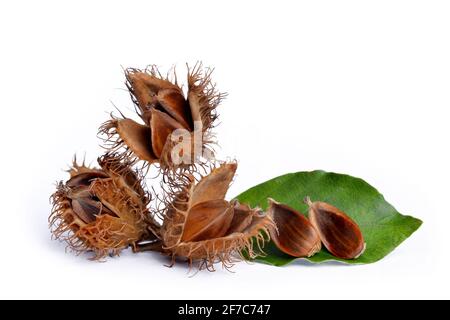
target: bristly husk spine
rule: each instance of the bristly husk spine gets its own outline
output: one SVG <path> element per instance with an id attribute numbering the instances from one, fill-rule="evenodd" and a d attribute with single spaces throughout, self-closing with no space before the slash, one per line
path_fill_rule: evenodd
<path id="1" fill-rule="evenodd" d="M 134 73 L 140 73 L 147 74 L 159 80 L 166 81 L 171 83 L 180 90 L 183 89 L 178 85 L 178 81 L 175 66 L 169 69 L 165 76 L 161 73 L 157 65 L 153 64 L 143 69 L 135 68 L 128 68 L 124 70 L 126 80 L 125 84 L 129 92 L 132 101 L 135 107 L 137 113 L 146 124 L 147 120 L 144 115 L 145 112 L 150 110 L 147 109 L 139 103 L 135 89 L 133 86 L 130 75 Z"/>
<path id="2" fill-rule="evenodd" d="M 191 70 L 187 64 L 188 72 L 188 93 L 194 94 L 198 99 L 200 107 L 200 116 L 204 133 L 214 127 L 218 116 L 216 109 L 227 95 L 226 93 L 220 93 L 216 88 L 216 84 L 212 82 L 211 76 L 214 70 L 213 68 L 203 68 L 203 64 L 201 62 L 197 62 Z"/>
<path id="3" fill-rule="evenodd" d="M 114 116 L 111 112 L 110 116 L 111 118 L 100 125 L 97 136 L 104 142 L 102 146 L 106 151 L 106 153 L 113 153 L 118 158 L 122 161 L 128 162 L 132 166 L 139 162 L 140 158 L 136 155 L 124 141 L 120 136 L 117 130 L 118 126 L 118 121 L 122 120 L 127 119 L 121 112 L 121 118 Z M 144 161 L 141 167 L 143 169 L 147 168 L 152 162 Z"/>

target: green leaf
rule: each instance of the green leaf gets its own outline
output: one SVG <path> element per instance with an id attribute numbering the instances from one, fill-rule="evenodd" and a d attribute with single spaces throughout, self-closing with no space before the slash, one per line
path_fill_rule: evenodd
<path id="1" fill-rule="evenodd" d="M 254 207 L 258 206 L 267 209 L 267 198 L 272 198 L 289 206 L 303 213 L 307 213 L 307 205 L 302 202 L 307 195 L 314 201 L 323 201 L 335 206 L 348 214 L 360 226 L 367 245 L 366 250 L 362 256 L 354 260 L 345 260 L 334 257 L 324 248 L 318 253 L 307 260 L 316 263 L 333 260 L 351 264 L 364 264 L 376 262 L 391 252 L 421 226 L 422 221 L 413 217 L 400 214 L 394 207 L 390 205 L 378 191 L 363 180 L 347 175 L 317 171 L 311 172 L 301 172 L 283 175 L 258 185 L 240 194 L 237 198 L 241 203 L 246 203 Z M 285 265 L 297 259 L 283 253 L 271 242 L 264 249 L 266 256 L 257 258 L 258 261 L 272 265 L 279 266 Z"/>

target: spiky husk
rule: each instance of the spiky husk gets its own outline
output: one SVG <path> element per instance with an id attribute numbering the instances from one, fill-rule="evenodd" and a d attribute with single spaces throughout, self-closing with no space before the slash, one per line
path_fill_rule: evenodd
<path id="1" fill-rule="evenodd" d="M 215 137 L 211 130 L 214 126 L 218 117 L 216 109 L 226 95 L 217 91 L 210 77 L 214 69 L 204 68 L 199 61 L 192 69 L 188 66 L 188 85 L 187 100 L 191 119 L 188 121 L 196 121 L 202 125 L 195 128 L 195 139 L 201 138 L 201 154 L 194 154 L 194 131 L 191 132 L 191 161 L 179 163 L 172 158 L 172 152 L 178 142 L 172 141 L 170 134 L 166 139 L 161 155 L 152 148 L 153 137 L 143 138 L 146 133 L 136 134 L 127 134 L 121 126 L 124 122 L 132 122 L 134 127 L 145 126 L 150 130 L 151 113 L 153 108 L 157 108 L 157 99 L 150 91 L 154 81 L 156 93 L 156 86 L 159 85 L 176 91 L 183 95 L 182 90 L 178 83 L 174 67 L 164 76 L 154 64 L 143 70 L 131 68 L 125 70 L 126 84 L 138 115 L 143 120 L 144 126 L 122 115 L 118 117 L 111 115 L 111 119 L 102 124 L 99 130 L 99 136 L 104 142 L 104 148 L 110 152 L 120 153 L 121 159 L 130 159 L 134 164 L 143 160 L 143 168 L 154 163 L 160 168 L 163 175 L 178 169 L 187 172 L 195 173 L 198 165 L 205 165 L 209 160 L 214 158 Z M 141 87 L 145 82 L 148 86 L 146 91 Z M 140 81 L 134 81 L 137 77 Z"/>
<path id="2" fill-rule="evenodd" d="M 266 242 L 270 240 L 270 230 L 277 229 L 271 217 L 262 213 L 259 209 L 251 209 L 248 207 L 248 214 L 251 219 L 251 223 L 242 230 L 232 232 L 220 237 L 198 241 L 182 241 L 185 226 L 187 221 L 195 187 L 206 177 L 203 176 L 197 177 L 185 174 L 179 176 L 177 180 L 168 181 L 165 190 L 165 197 L 162 199 L 164 203 L 162 213 L 164 220 L 161 231 L 164 251 L 172 257 L 172 265 L 177 257 L 187 259 L 190 265 L 196 264 L 199 269 L 206 269 L 214 272 L 216 263 L 221 263 L 224 268 L 230 268 L 234 263 L 243 259 L 252 259 L 258 256 L 264 255 L 263 247 Z M 214 173 L 222 165 L 212 167 L 210 173 Z M 234 201 L 229 206 L 235 206 Z"/>
<path id="3" fill-rule="evenodd" d="M 55 239 L 66 241 L 68 249 L 77 253 L 94 252 L 92 259 L 101 259 L 108 255 L 117 255 L 128 246 L 135 246 L 137 242 L 143 239 L 156 239 L 159 235 L 159 225 L 150 214 L 147 208 L 150 198 L 144 188 L 141 175 L 137 172 L 132 170 L 127 163 L 120 162 L 118 158 L 113 155 L 106 155 L 98 160 L 102 169 L 92 169 L 82 165 L 78 165 L 75 161 L 69 172 L 72 178 L 82 173 L 91 172 L 100 172 L 108 177 L 95 179 L 91 182 L 87 190 L 92 196 L 99 199 L 103 205 L 113 211 L 115 216 L 107 214 L 98 214 L 93 222 L 87 223 L 76 214 L 72 207 L 71 200 L 78 190 L 62 182 L 58 183 L 56 192 L 51 197 L 53 208 L 49 220 L 51 230 Z"/>

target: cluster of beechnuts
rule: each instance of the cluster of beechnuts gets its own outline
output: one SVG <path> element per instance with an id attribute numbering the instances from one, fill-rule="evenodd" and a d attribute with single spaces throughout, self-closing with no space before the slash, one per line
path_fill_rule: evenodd
<path id="1" fill-rule="evenodd" d="M 309 257 L 318 252 L 323 244 L 331 254 L 344 259 L 355 259 L 363 253 L 365 246 L 360 228 L 343 212 L 327 203 L 305 200 L 309 207 L 308 218 L 296 210 L 269 198 L 269 208 L 265 211 L 239 202 L 224 200 L 237 168 L 237 163 L 214 160 L 212 130 L 218 117 L 216 109 L 225 95 L 217 91 L 211 79 L 212 70 L 197 63 L 191 70 L 188 66 L 186 93 L 178 83 L 175 71 L 162 75 L 154 65 L 144 70 L 130 69 L 125 70 L 126 84 L 141 122 L 136 122 L 120 113 L 120 117 L 113 116 L 100 127 L 99 136 L 103 139 L 106 153 L 98 159 L 98 167 L 89 167 L 74 160 L 66 182 L 59 182 L 51 199 L 53 206 L 49 221 L 53 237 L 67 242 L 68 249 L 78 253 L 91 252 L 93 260 L 116 255 L 130 246 L 134 252 L 156 251 L 171 258 L 172 264 L 181 259 L 201 269 L 214 270 L 215 263 L 221 263 L 226 269 L 241 259 L 251 259 L 264 254 L 264 245 L 271 240 L 282 252 L 295 257 Z M 145 183 L 151 165 L 159 172 L 161 192 L 149 192 Z"/>

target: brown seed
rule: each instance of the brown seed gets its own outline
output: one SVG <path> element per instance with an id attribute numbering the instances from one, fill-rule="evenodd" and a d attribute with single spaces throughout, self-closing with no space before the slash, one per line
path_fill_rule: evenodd
<path id="1" fill-rule="evenodd" d="M 161 105 L 164 110 L 187 129 L 194 129 L 191 113 L 189 111 L 189 107 L 186 100 L 180 91 L 172 89 L 165 89 L 158 92 L 157 100 Z"/>
<path id="2" fill-rule="evenodd" d="M 365 251 L 365 244 L 362 233 L 359 227 L 347 214 L 333 206 L 324 202 L 312 202 L 308 196 L 305 200 L 309 207 L 309 218 L 311 222 L 317 230 L 321 239 L 321 240 L 330 253 L 337 257 L 344 259 L 356 259 Z"/>
<path id="3" fill-rule="evenodd" d="M 82 198 L 80 199 L 74 199 L 71 201 L 72 209 L 77 216 L 86 224 L 94 222 L 96 218 L 96 216 L 100 214 L 102 210 L 101 202 L 88 198 Z"/>
<path id="4" fill-rule="evenodd" d="M 240 204 L 237 200 L 234 200 L 234 210 L 233 218 L 230 225 L 228 232 L 229 233 L 243 232 L 252 222 L 257 214 L 258 214 L 260 210 L 253 209 L 253 211 L 250 206 L 244 204 Z"/>
<path id="5" fill-rule="evenodd" d="M 183 126 L 169 115 L 155 109 L 152 109 L 151 114 L 151 118 L 150 125 L 152 137 L 151 140 L 152 145 L 154 154 L 159 158 L 160 158 L 164 147 L 169 136 L 173 132 L 177 129 L 183 129 Z"/>
<path id="6" fill-rule="evenodd" d="M 305 216 L 293 209 L 283 204 L 277 202 L 272 199 L 269 199 L 269 205 L 268 214 L 273 218 L 278 230 L 271 230 L 271 238 L 278 248 L 286 254 L 296 257 L 309 257 L 318 252 L 321 248 L 321 242 L 317 232 Z"/>
<path id="7" fill-rule="evenodd" d="M 228 201 L 222 200 L 213 200 L 211 201 L 203 202 L 196 205 L 191 208 L 185 223 L 183 235 L 181 239 L 183 241 L 199 241 L 216 238 L 224 236 L 227 230 L 228 230 L 233 219 L 233 208 Z"/>
<path id="8" fill-rule="evenodd" d="M 84 186 L 88 186 L 90 185 L 92 180 L 99 178 L 107 178 L 107 176 L 105 173 L 98 171 L 93 170 L 89 172 L 84 172 L 77 175 L 68 180 L 66 184 L 68 186 L 66 187 L 74 188 Z"/>

